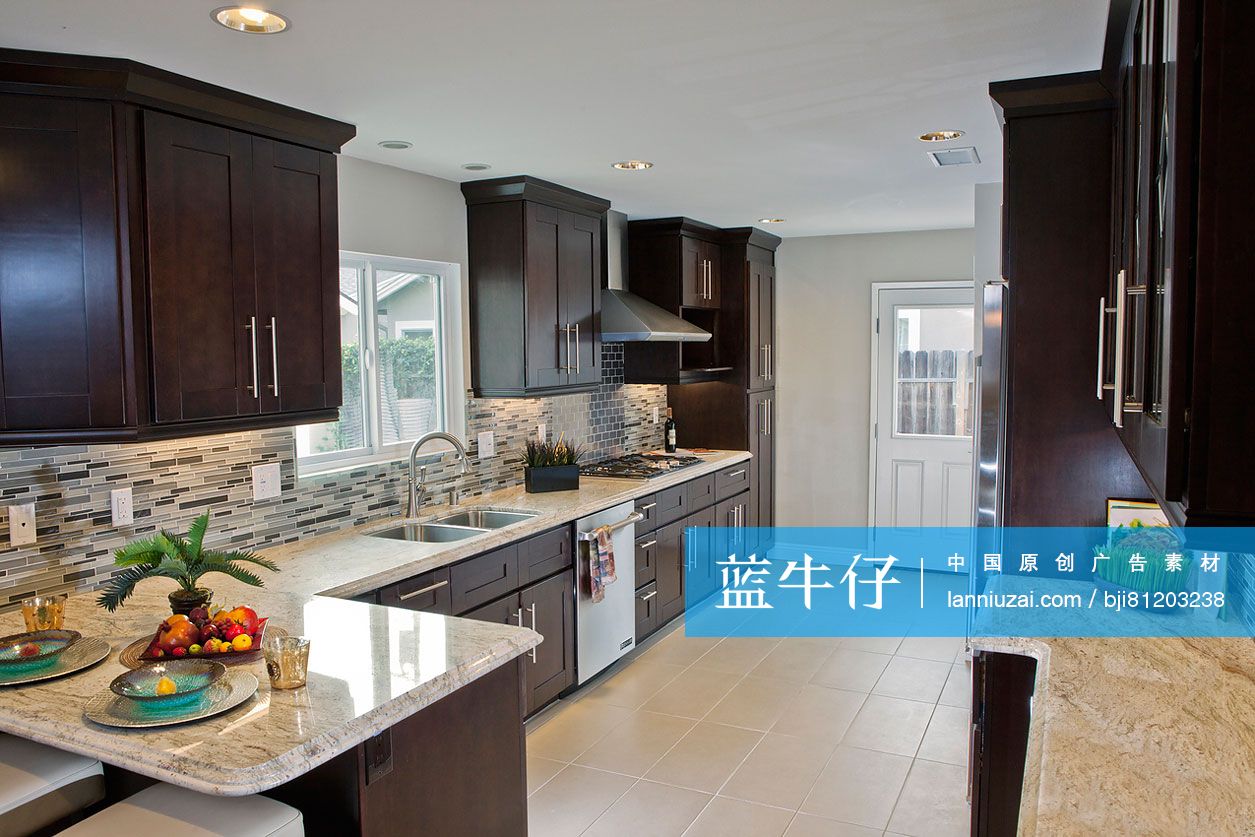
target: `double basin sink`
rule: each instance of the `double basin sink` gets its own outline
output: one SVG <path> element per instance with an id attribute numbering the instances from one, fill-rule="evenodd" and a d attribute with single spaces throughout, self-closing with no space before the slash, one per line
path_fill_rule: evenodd
<path id="1" fill-rule="evenodd" d="M 459 541 L 537 517 L 539 513 L 514 509 L 479 507 L 452 512 L 425 523 L 414 522 L 392 527 L 378 532 L 370 533 L 373 537 L 429 543 L 446 543 Z"/>

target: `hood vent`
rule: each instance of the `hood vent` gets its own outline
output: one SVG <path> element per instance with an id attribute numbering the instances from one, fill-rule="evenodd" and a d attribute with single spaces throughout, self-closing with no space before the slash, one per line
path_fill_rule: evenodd
<path id="1" fill-rule="evenodd" d="M 601 299 L 601 337 L 604 342 L 704 342 L 712 339 L 710 333 L 652 303 L 623 290 L 615 289 L 603 289 Z"/>

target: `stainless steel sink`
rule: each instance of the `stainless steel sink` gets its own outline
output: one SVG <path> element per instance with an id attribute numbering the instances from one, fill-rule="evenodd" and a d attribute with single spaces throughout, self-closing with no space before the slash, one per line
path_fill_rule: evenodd
<path id="1" fill-rule="evenodd" d="M 537 517 L 539 513 L 514 509 L 486 508 L 468 508 L 436 519 L 435 524 L 485 529 L 497 529 Z"/>
<path id="2" fill-rule="evenodd" d="M 487 528 L 447 525 L 436 523 L 421 524 L 417 523 L 408 523 L 373 533 L 369 535 L 375 537 L 416 542 L 437 543 L 455 542 L 488 532 Z"/>

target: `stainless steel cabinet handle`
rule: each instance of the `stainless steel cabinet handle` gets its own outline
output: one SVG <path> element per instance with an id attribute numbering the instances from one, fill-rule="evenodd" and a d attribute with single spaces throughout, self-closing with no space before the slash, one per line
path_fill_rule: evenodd
<path id="1" fill-rule="evenodd" d="M 254 398 L 259 398 L 257 346 L 256 327 L 256 316 L 250 316 L 249 323 L 244 327 L 249 331 L 251 345 L 252 383 L 247 388 Z"/>
<path id="2" fill-rule="evenodd" d="M 766 402 L 765 400 L 758 402 L 758 412 L 759 434 L 763 436 L 767 436 L 766 427 L 765 410 Z"/>
<path id="3" fill-rule="evenodd" d="M 272 373 L 273 383 L 268 386 L 277 398 L 279 394 L 279 367 L 277 343 L 277 321 L 275 316 L 271 316 L 269 325 L 272 347 Z"/>
<path id="4" fill-rule="evenodd" d="M 767 379 L 770 380 L 774 379 L 774 370 L 773 347 L 770 343 L 767 346 Z"/>
<path id="5" fill-rule="evenodd" d="M 579 341 L 579 325 L 577 322 L 574 326 L 575 363 L 575 370 L 578 375 L 581 370 L 581 357 Z"/>
<path id="6" fill-rule="evenodd" d="M 640 597 L 641 601 L 648 601 L 657 595 L 657 590 L 655 589 L 644 595 Z"/>
<path id="7" fill-rule="evenodd" d="M 400 601 L 407 601 L 420 595 L 434 591 L 448 585 L 450 581 L 442 580 L 433 584 L 413 591 L 409 593 L 397 595 Z"/>
<path id="8" fill-rule="evenodd" d="M 746 473 L 746 469 L 740 469 L 728 473 L 727 475 L 729 478 L 733 478 L 742 476 Z"/>
<path id="9" fill-rule="evenodd" d="M 533 632 L 537 632 L 537 605 L 534 603 L 526 608 L 531 618 L 531 623 L 530 627 Z M 533 663 L 537 663 L 537 654 L 536 647 L 534 646 L 529 650 L 529 654 Z"/>
<path id="10" fill-rule="evenodd" d="M 1105 341 L 1105 320 L 1107 311 L 1106 296 L 1100 297 L 1097 346 L 1097 375 L 1096 398 L 1101 401 L 1104 395 L 1104 363 Z"/>
<path id="11" fill-rule="evenodd" d="M 643 549 L 647 549 L 656 545 L 657 543 L 656 539 L 640 544 L 638 544 L 638 548 Z"/>
<path id="12" fill-rule="evenodd" d="M 766 431 L 765 435 L 770 436 L 772 433 L 772 409 L 773 399 L 766 399 L 764 402 L 765 406 L 766 424 Z"/>
<path id="13" fill-rule="evenodd" d="M 656 502 L 653 502 L 641 505 L 638 510 L 641 511 L 646 511 L 655 508 L 657 504 Z"/>
<path id="14" fill-rule="evenodd" d="M 1117 296 L 1115 302 L 1115 335 L 1114 358 L 1115 366 L 1113 384 L 1113 422 L 1118 429 L 1123 427 L 1125 325 L 1126 309 L 1126 272 L 1122 268 L 1117 277 Z"/>
<path id="15" fill-rule="evenodd" d="M 570 372 L 571 368 L 570 361 L 571 354 L 570 349 L 570 344 L 571 328 L 569 324 L 559 325 L 557 327 L 564 335 L 564 343 L 565 357 L 564 362 L 560 369 L 565 372 Z"/>

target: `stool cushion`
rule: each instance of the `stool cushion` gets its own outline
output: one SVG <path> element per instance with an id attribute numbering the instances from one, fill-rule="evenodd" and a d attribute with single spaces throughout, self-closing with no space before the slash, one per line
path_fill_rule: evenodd
<path id="1" fill-rule="evenodd" d="M 44 745 L 14 735 L 0 734 L 0 837 L 24 834 L 49 826 L 66 817 L 78 812 L 104 797 L 103 769 L 99 761 Z"/>
<path id="2" fill-rule="evenodd" d="M 262 796 L 221 797 L 202 794 L 163 783 L 158 783 L 100 812 L 60 833 L 61 837 L 88 837 L 126 835 L 178 835 L 182 837 L 304 837 L 302 813 L 288 805 Z"/>

